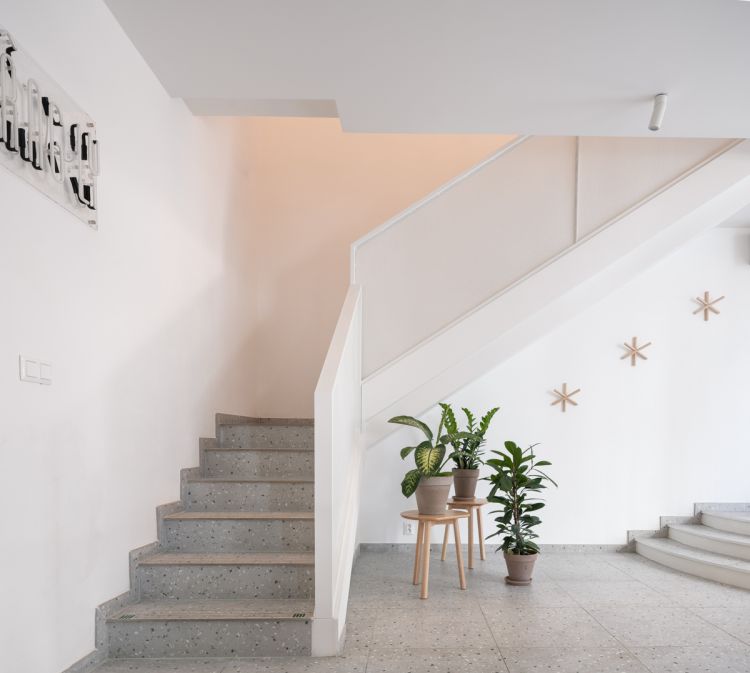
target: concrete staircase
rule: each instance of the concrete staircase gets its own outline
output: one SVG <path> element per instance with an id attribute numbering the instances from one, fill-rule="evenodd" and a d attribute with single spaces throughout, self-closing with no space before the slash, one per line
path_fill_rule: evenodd
<path id="1" fill-rule="evenodd" d="M 182 470 L 181 501 L 157 508 L 158 542 L 131 553 L 131 588 L 127 602 L 106 611 L 98 626 L 97 641 L 108 657 L 220 657 L 310 655 L 314 589 L 313 432 L 312 421 L 259 419 L 217 415 L 217 439 L 201 439 L 200 467 Z"/>
<path id="2" fill-rule="evenodd" d="M 662 517 L 662 529 L 649 533 L 640 531 L 630 535 L 634 540 L 636 553 L 674 569 L 708 579 L 750 590 L 750 503 L 696 503 L 694 517 Z"/>

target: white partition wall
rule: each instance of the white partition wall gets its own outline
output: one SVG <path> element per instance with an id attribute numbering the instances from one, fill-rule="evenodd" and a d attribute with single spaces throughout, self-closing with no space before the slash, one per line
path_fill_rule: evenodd
<path id="1" fill-rule="evenodd" d="M 338 653 L 343 637 L 352 564 L 355 552 L 360 492 L 360 481 L 363 450 L 361 404 L 361 292 L 359 287 L 351 285 L 345 300 L 315 393 L 315 609 L 312 638 L 313 656 L 329 656 Z"/>

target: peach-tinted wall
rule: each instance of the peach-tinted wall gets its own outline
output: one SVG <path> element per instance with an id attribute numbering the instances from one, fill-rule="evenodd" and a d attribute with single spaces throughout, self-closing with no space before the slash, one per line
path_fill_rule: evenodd
<path id="1" fill-rule="evenodd" d="M 247 349 L 253 354 L 251 368 L 247 373 L 252 393 L 248 414 L 267 416 L 312 417 L 315 386 L 349 281 L 349 247 L 352 242 L 509 141 L 509 136 L 481 135 L 413 135 L 349 134 L 342 132 L 337 119 L 254 118 L 241 121 L 246 191 L 243 198 L 246 223 L 251 230 L 252 247 L 244 252 L 253 282 L 248 289 L 248 308 L 254 315 L 254 329 Z"/>

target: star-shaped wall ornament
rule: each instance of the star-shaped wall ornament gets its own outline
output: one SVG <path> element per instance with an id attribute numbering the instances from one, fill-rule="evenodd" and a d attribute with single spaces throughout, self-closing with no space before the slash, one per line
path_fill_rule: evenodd
<path id="1" fill-rule="evenodd" d="M 705 290 L 703 298 L 697 297 L 695 299 L 700 305 L 693 313 L 694 316 L 702 311 L 704 314 L 704 321 L 708 321 L 711 312 L 718 315 L 720 312 L 714 305 L 726 298 L 723 295 L 716 299 L 711 300 L 709 292 Z"/>
<path id="2" fill-rule="evenodd" d="M 566 412 L 566 405 L 569 403 L 577 407 L 577 402 L 571 398 L 582 390 L 579 388 L 569 393 L 567 389 L 567 383 L 562 383 L 562 391 L 554 390 L 552 391 L 557 397 L 557 399 L 551 403 L 551 407 L 560 403 L 562 412 Z"/>
<path id="3" fill-rule="evenodd" d="M 636 366 L 637 358 L 645 360 L 649 359 L 641 351 L 652 345 L 652 342 L 648 342 L 639 346 L 637 342 L 637 337 L 633 336 L 630 344 L 624 342 L 623 344 L 627 351 L 621 358 L 622 359 L 631 358 L 631 366 Z"/>

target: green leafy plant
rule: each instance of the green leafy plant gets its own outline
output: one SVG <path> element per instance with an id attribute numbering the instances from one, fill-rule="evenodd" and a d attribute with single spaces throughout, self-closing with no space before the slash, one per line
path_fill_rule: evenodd
<path id="1" fill-rule="evenodd" d="M 418 428 L 427 438 L 416 446 L 407 446 L 401 449 L 400 454 L 402 459 L 406 459 L 413 451 L 416 468 L 408 471 L 401 483 L 402 494 L 406 497 L 411 496 L 416 490 L 422 477 L 451 476 L 451 472 L 445 473 L 443 469 L 451 456 L 446 456 L 447 445 L 475 436 L 470 433 L 460 432 L 442 434 L 446 426 L 447 409 L 441 405 L 442 411 L 437 433 L 433 434 L 432 430 L 423 422 L 410 416 L 398 416 L 388 419 L 390 423 L 399 424 Z"/>
<path id="2" fill-rule="evenodd" d="M 459 429 L 454 412 L 450 405 L 446 403 L 439 404 L 445 413 L 445 429 L 455 438 L 451 443 L 453 450 L 450 456 L 458 469 L 477 469 L 482 464 L 483 446 L 485 442 L 485 435 L 495 414 L 499 411 L 499 407 L 491 408 L 477 423 L 474 414 L 467 408 L 462 408 L 467 420 L 466 434 L 471 435 L 458 440 Z"/>
<path id="3" fill-rule="evenodd" d="M 487 537 L 504 536 L 500 549 L 508 553 L 525 555 L 539 553 L 539 548 L 532 540 L 539 537 L 532 529 L 541 523 L 541 519 L 534 513 L 546 506 L 544 501 L 535 495 L 547 488 L 547 482 L 558 485 L 539 468 L 551 465 L 548 461 L 537 460 L 534 452 L 535 444 L 524 450 L 511 441 L 505 441 L 505 451 L 491 451 L 499 457 L 487 460 L 486 464 L 492 468 L 494 473 L 486 478 L 493 484 L 487 501 L 502 505 L 503 509 L 493 511 L 492 514 L 501 514 L 495 520 L 498 531 Z"/>

